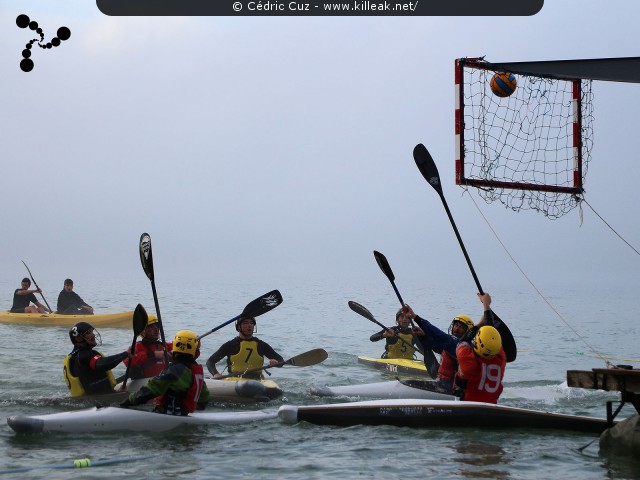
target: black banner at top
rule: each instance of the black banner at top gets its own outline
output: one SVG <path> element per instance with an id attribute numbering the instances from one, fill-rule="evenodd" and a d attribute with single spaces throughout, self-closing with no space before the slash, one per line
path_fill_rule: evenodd
<path id="1" fill-rule="evenodd" d="M 544 0 L 96 0 L 98 9 L 106 15 L 115 16 L 529 16 L 534 15 L 541 10 Z"/>

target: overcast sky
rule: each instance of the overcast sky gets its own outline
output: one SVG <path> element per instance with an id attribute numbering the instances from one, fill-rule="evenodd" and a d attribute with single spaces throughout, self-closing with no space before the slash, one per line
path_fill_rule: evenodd
<path id="1" fill-rule="evenodd" d="M 89 0 L 4 0 L 0 5 L 0 126 L 1 190 L 0 281 L 16 286 L 26 272 L 19 260 L 25 260 L 40 277 L 60 285 L 67 275 L 76 278 L 100 272 L 103 279 L 141 276 L 137 245 L 141 232 L 151 233 L 156 265 L 167 276 L 236 276 L 351 277 L 379 275 L 371 251 L 380 250 L 389 258 L 397 276 L 472 280 L 439 199 L 419 173 L 411 156 L 414 145 L 424 143 L 433 154 L 443 181 L 445 194 L 484 288 L 508 278 L 523 280 L 469 199 L 454 183 L 454 58 L 483 56 L 495 62 L 638 56 L 640 3 L 632 0 L 610 3 L 592 0 L 548 0 L 539 14 L 532 17 L 444 17 L 440 18 L 348 17 L 232 17 L 132 18 L 104 16 Z M 531 211 L 513 213 L 497 203 L 488 205 L 471 192 L 488 220 L 523 268 L 537 282 L 638 281 L 640 259 L 587 208 L 582 223 L 577 209 L 555 222 Z M 594 82 L 594 155 L 586 181 L 586 200 L 637 249 L 640 241 L 637 137 L 640 85 Z M 34 71 L 20 71 L 21 51 L 35 32 L 17 28 L 15 18 L 23 13 L 40 24 L 48 41 L 62 25 L 71 29 L 71 38 L 56 49 L 33 51 Z"/>

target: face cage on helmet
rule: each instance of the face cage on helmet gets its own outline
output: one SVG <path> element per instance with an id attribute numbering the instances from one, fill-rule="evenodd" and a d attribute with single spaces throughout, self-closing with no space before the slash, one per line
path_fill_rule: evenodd
<path id="1" fill-rule="evenodd" d="M 453 335 L 452 330 L 453 332 L 453 327 L 456 322 L 460 323 L 460 324 L 466 328 L 465 332 L 463 332 L 463 335 L 468 331 L 470 327 L 463 321 L 457 319 L 457 317 L 453 319 L 449 327 L 448 331 L 449 335 Z"/>

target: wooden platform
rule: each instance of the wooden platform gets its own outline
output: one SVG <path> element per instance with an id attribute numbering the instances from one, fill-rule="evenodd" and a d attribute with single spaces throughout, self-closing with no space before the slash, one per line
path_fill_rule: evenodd
<path id="1" fill-rule="evenodd" d="M 640 415 L 640 370 L 635 369 L 615 368 L 606 369 L 602 368 L 595 368 L 590 371 L 585 371 L 571 370 L 567 371 L 567 383 L 569 387 L 573 387 L 589 389 L 596 389 L 608 391 L 619 391 L 621 395 L 620 406 L 613 412 L 613 402 L 607 401 L 607 419 L 609 424 L 612 425 L 614 419 L 626 402 L 631 403 Z"/>
<path id="2" fill-rule="evenodd" d="M 567 371 L 567 380 L 568 386 L 573 387 L 589 389 L 597 389 L 609 391 L 615 391 L 632 393 L 636 393 L 640 392 L 640 370 L 634 369 L 613 369 L 595 368 L 590 371 L 585 371 L 571 370 Z"/>

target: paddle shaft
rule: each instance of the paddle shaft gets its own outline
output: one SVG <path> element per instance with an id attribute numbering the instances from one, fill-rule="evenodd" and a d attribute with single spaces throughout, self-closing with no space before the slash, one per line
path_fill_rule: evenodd
<path id="1" fill-rule="evenodd" d="M 28 271 L 30 277 L 36 288 L 40 290 L 40 294 L 42 298 L 50 312 L 53 312 L 45 298 L 43 293 L 42 291 L 35 280 L 29 268 L 23 260 L 22 262 Z"/>
<path id="2" fill-rule="evenodd" d="M 165 365 L 167 364 L 167 356 L 166 341 L 164 331 L 155 284 L 155 276 L 153 262 L 153 255 L 150 235 L 147 233 L 143 233 L 140 238 L 139 247 L 139 252 L 142 266 L 145 273 L 150 280 L 158 322 L 158 326 L 160 333 L 163 349 L 163 357 Z"/>
<path id="3" fill-rule="evenodd" d="M 413 154 L 415 162 L 422 175 L 438 194 L 441 200 L 468 265 L 470 271 L 473 277 L 480 295 L 484 293 L 470 259 L 445 198 L 441 184 L 441 180 L 436 165 L 427 149 L 422 144 L 418 144 L 414 149 Z M 517 346 L 514 338 L 507 325 L 490 309 L 488 311 L 494 325 L 500 333 L 502 338 L 502 344 L 506 354 L 507 362 L 511 362 L 515 360 L 517 356 Z"/>

